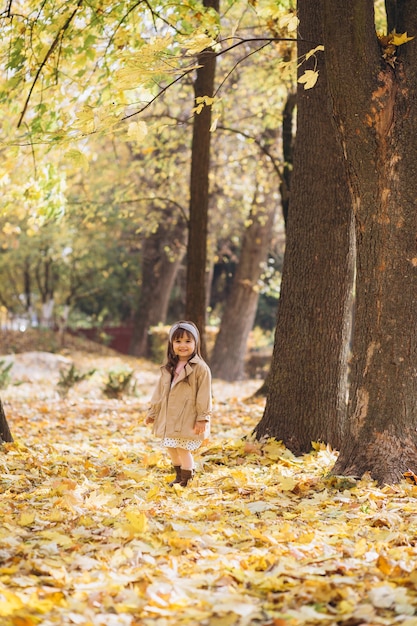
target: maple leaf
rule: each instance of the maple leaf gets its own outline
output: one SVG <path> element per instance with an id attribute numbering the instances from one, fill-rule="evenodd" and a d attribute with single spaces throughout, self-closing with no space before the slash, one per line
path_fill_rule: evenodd
<path id="1" fill-rule="evenodd" d="M 216 41 L 211 37 L 204 32 L 196 32 L 192 39 L 191 39 L 185 43 L 186 51 L 186 55 L 194 55 L 199 53 L 208 48 L 212 47 L 216 45 Z"/>
<path id="2" fill-rule="evenodd" d="M 414 39 L 414 36 L 408 37 L 407 32 L 401 33 L 403 34 L 398 34 L 394 31 L 393 30 L 392 37 L 392 42 L 395 46 L 399 46 L 404 44 L 413 39 Z"/>
<path id="3" fill-rule="evenodd" d="M 132 140 L 140 144 L 146 136 L 148 131 L 147 125 L 143 120 L 138 122 L 130 122 L 128 128 L 127 139 Z"/>
<path id="4" fill-rule="evenodd" d="M 114 494 L 107 494 L 101 493 L 94 491 L 85 499 L 84 504 L 89 508 L 101 508 L 109 504 L 114 498 Z"/>
<path id="5" fill-rule="evenodd" d="M 85 171 L 88 171 L 89 167 L 89 162 L 87 157 L 82 151 L 75 149 L 70 149 L 65 154 L 65 158 L 72 162 L 76 166 Z M 87 117 L 87 125 L 90 121 Z M 79 120 L 82 123 L 81 117 Z"/>
<path id="6" fill-rule="evenodd" d="M 305 70 L 305 71 L 298 79 L 299 84 L 304 84 L 304 88 L 305 90 L 310 89 L 314 87 L 318 79 L 319 75 L 319 71 L 317 70 Z"/>

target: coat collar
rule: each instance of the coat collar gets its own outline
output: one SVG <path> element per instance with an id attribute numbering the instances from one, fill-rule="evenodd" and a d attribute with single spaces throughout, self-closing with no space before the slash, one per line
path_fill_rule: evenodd
<path id="1" fill-rule="evenodd" d="M 182 374 L 184 374 L 184 377 L 192 373 L 193 369 L 191 365 L 192 364 L 198 363 L 201 359 L 196 355 L 190 359 L 186 364 L 183 370 L 180 375 L 180 379 L 182 378 Z"/>
<path id="2" fill-rule="evenodd" d="M 178 380 L 180 380 L 191 374 L 193 370 L 192 365 L 193 364 L 197 364 L 201 362 L 201 358 L 197 355 L 193 357 L 188 361 L 183 369 L 180 374 Z M 168 375 L 168 372 L 165 365 L 162 365 L 160 369 L 161 369 L 162 372 L 166 372 Z"/>

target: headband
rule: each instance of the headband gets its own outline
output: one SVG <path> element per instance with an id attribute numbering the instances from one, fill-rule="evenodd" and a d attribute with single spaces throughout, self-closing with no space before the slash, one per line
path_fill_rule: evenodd
<path id="1" fill-rule="evenodd" d="M 170 340 L 171 342 L 173 333 L 178 329 L 182 329 L 187 331 L 191 333 L 193 336 L 195 340 L 196 344 L 198 344 L 199 340 L 199 335 L 197 330 L 192 324 L 185 322 L 181 323 L 181 322 L 178 323 L 173 325 L 169 332 L 169 342 Z"/>

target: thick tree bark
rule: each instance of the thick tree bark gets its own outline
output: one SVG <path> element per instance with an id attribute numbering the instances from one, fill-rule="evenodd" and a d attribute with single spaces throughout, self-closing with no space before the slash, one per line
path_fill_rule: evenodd
<path id="1" fill-rule="evenodd" d="M 185 317 L 193 321 L 199 329 L 201 336 L 202 353 L 205 354 L 206 294 L 206 275 L 209 187 L 210 154 L 212 109 L 210 105 L 204 105 L 200 113 L 194 113 L 191 162 L 189 230 L 187 253 L 187 276 Z M 194 91 L 195 99 L 206 96 L 213 97 L 214 88 L 216 57 L 213 50 L 207 49 L 197 56 L 200 67 L 196 70 L 196 79 L 194 85 Z M 219 0 L 204 0 L 204 6 L 219 11 Z"/>
<path id="2" fill-rule="evenodd" d="M 360 476 L 367 472 L 381 484 L 397 482 L 408 468 L 417 471 L 417 340 L 416 317 L 417 285 L 417 213 L 416 208 L 417 184 L 417 39 L 404 44 L 390 57 L 384 58 L 375 33 L 373 0 L 324 0 L 325 51 L 329 83 L 336 119 L 347 160 L 355 216 L 357 257 L 356 302 L 349 408 L 349 435 L 344 440 L 333 473 Z M 399 0 L 396 4 L 396 32 L 417 34 L 417 14 L 414 3 Z"/>
<path id="3" fill-rule="evenodd" d="M 13 442 L 13 438 L 11 434 L 2 403 L 0 398 L 0 443 L 5 442 Z"/>
<path id="4" fill-rule="evenodd" d="M 144 240 L 142 250 L 142 282 L 139 300 L 134 317 L 134 327 L 130 349 L 130 353 L 136 356 L 149 358 L 151 355 L 150 351 L 149 330 L 150 326 L 166 321 L 169 300 L 177 272 L 184 255 L 185 249 L 187 228 L 183 217 L 178 222 L 175 213 L 167 209 L 155 233 L 150 235 Z M 165 250 L 168 246 L 170 253 Z"/>
<path id="5" fill-rule="evenodd" d="M 351 206 L 342 152 L 333 129 L 328 101 L 323 57 L 320 52 L 310 65 L 302 65 L 301 72 L 316 64 L 321 73 L 314 89 L 306 90 L 299 86 L 297 97 L 297 134 L 294 152 L 294 167 L 291 184 L 291 195 L 287 227 L 286 247 L 274 347 L 268 382 L 267 400 L 264 415 L 255 429 L 257 439 L 266 436 L 282 440 L 287 447 L 297 454 L 310 451 L 312 441 L 321 441 L 338 448 L 341 443 L 346 410 L 346 380 L 351 294 L 353 278 L 353 267 L 350 243 L 352 232 Z M 321 43 L 322 39 L 321 16 L 321 1 L 299 0 L 300 36 L 304 41 Z M 308 52 L 313 44 L 301 41 L 299 45 L 299 57 Z"/>
<path id="6" fill-rule="evenodd" d="M 249 219 L 250 223 L 244 235 L 238 267 L 234 276 L 231 290 L 226 302 L 219 330 L 210 362 L 213 376 L 229 381 L 244 379 L 244 368 L 248 337 L 254 323 L 259 297 L 259 289 L 258 284 L 262 271 L 262 263 L 266 259 L 273 232 L 273 224 L 276 211 L 275 201 L 272 194 L 265 194 L 262 205 L 258 204 L 256 195 Z"/>

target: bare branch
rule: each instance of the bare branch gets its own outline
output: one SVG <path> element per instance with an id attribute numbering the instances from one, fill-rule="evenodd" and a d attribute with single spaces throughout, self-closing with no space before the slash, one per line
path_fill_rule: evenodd
<path id="1" fill-rule="evenodd" d="M 234 133 L 246 138 L 255 143 L 261 151 L 270 161 L 272 165 L 274 170 L 277 175 L 280 182 L 283 182 L 282 177 L 282 173 L 279 164 L 277 160 L 268 149 L 260 140 L 253 136 L 238 129 L 231 128 L 218 125 L 217 128 L 226 132 Z"/>
<path id="2" fill-rule="evenodd" d="M 299 39 L 295 38 L 268 37 L 258 37 L 256 38 L 247 38 L 241 39 L 228 47 L 223 49 L 216 53 L 217 56 L 220 56 L 241 45 L 252 42 L 261 42 L 259 41 L 267 42 L 259 49 L 261 49 L 270 43 L 279 41 L 282 42 L 290 42 L 297 43 Z M 227 41 L 226 39 L 222 41 Z M 309 43 L 314 43 L 313 41 Z"/>
<path id="3" fill-rule="evenodd" d="M 184 71 L 181 75 L 164 87 L 160 89 L 160 91 L 147 103 L 142 108 L 135 112 L 127 115 L 120 119 L 121 122 L 125 121 L 141 113 L 151 106 L 154 102 L 158 99 L 175 84 L 180 81 L 186 76 L 195 70 L 197 68 L 194 66 L 189 69 Z"/>
<path id="4" fill-rule="evenodd" d="M 107 43 L 106 48 L 105 54 L 111 45 L 116 35 L 118 30 L 128 17 L 130 13 L 134 11 L 144 0 L 138 0 L 133 6 L 129 8 L 122 18 L 119 21 Z M 149 7 L 148 3 L 146 1 L 147 6 Z"/>
<path id="5" fill-rule="evenodd" d="M 267 46 L 272 42 L 268 41 L 259 47 L 254 50 L 253 50 L 235 63 L 232 68 L 226 75 L 217 88 L 214 94 L 215 95 L 219 92 L 225 83 L 238 66 L 241 63 L 247 59 L 252 55 L 258 52 Z"/>
<path id="6" fill-rule="evenodd" d="M 127 204 L 134 204 L 140 202 L 160 201 L 166 204 L 170 204 L 176 207 L 179 211 L 186 222 L 188 223 L 188 217 L 186 211 L 183 206 L 176 201 L 169 197 L 157 196 L 151 196 L 149 197 L 145 197 L 135 198 L 127 200 L 118 201 L 114 204 L 120 205 Z M 74 205 L 84 205 L 85 203 L 81 201 L 72 201 L 67 204 Z M 89 203 L 93 205 L 100 205 L 103 203 L 100 201 L 94 202 L 89 199 Z"/>
<path id="7" fill-rule="evenodd" d="M 76 7 L 57 34 L 46 54 L 37 71 L 34 79 L 31 86 L 22 111 L 17 125 L 17 129 L 21 126 L 22 122 L 27 110 L 31 97 L 36 84 L 49 58 L 53 52 L 60 39 L 65 31 L 69 28 L 70 24 L 84 0 L 79 0 Z"/>

